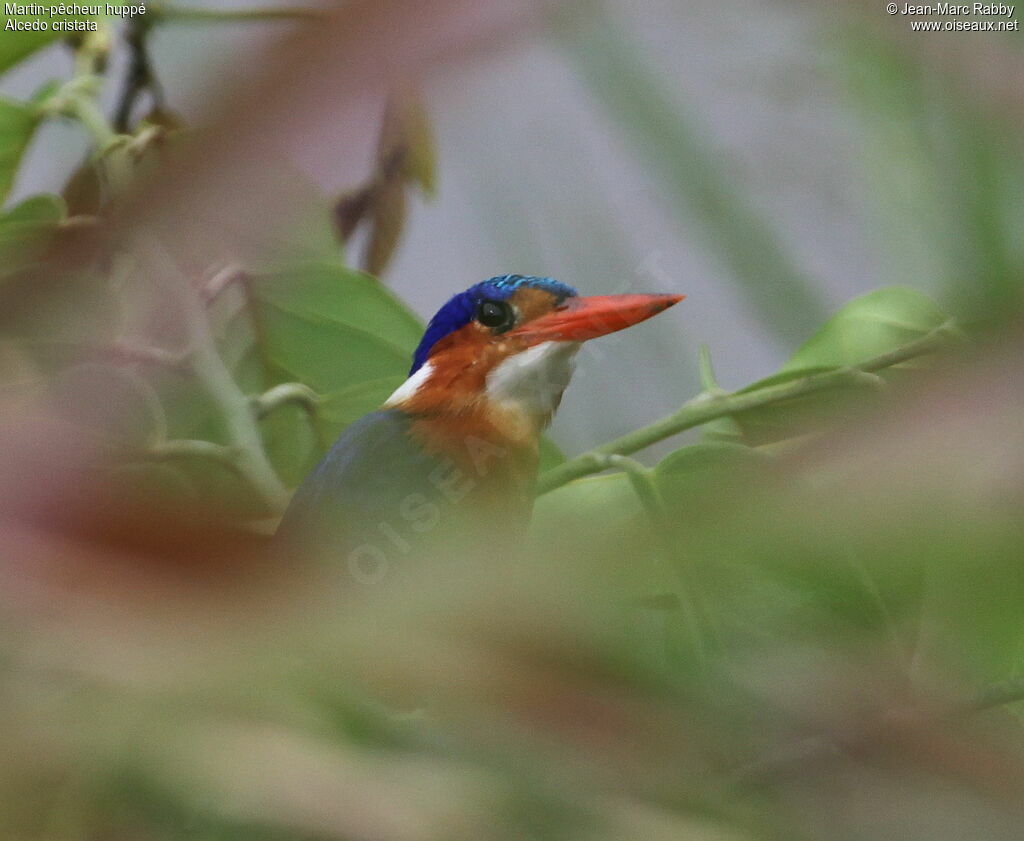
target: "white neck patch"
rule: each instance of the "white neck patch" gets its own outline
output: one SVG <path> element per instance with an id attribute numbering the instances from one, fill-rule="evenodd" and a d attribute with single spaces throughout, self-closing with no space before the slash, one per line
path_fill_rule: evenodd
<path id="1" fill-rule="evenodd" d="M 573 373 L 573 359 L 580 347 L 578 342 L 548 341 L 510 356 L 492 370 L 486 379 L 486 397 L 501 407 L 524 413 L 542 424 L 546 423 L 557 408 Z"/>
<path id="2" fill-rule="evenodd" d="M 433 372 L 433 368 L 430 362 L 426 362 L 400 386 L 392 394 L 384 404 L 383 408 L 395 408 L 413 398 L 430 377 Z"/>

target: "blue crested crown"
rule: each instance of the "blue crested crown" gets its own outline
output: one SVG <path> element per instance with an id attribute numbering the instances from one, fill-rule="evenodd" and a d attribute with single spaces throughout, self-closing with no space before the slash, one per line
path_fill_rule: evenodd
<path id="1" fill-rule="evenodd" d="M 453 296 L 432 318 L 414 355 L 410 375 L 416 372 L 426 361 L 436 343 L 473 320 L 477 306 L 482 300 L 503 300 L 509 298 L 518 288 L 525 287 L 541 289 L 550 293 L 560 301 L 578 295 L 574 288 L 550 278 L 512 274 L 495 277 L 477 284 L 464 291 Z"/>

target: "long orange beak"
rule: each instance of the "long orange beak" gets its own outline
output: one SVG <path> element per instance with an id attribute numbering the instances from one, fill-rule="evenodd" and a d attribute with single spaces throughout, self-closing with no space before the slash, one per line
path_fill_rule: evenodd
<path id="1" fill-rule="evenodd" d="M 524 338 L 532 344 L 538 344 L 545 341 L 584 341 L 624 329 L 648 319 L 681 301 L 686 296 L 665 294 L 623 294 L 619 295 L 580 297 L 569 298 L 558 308 L 511 331 L 506 335 Z"/>

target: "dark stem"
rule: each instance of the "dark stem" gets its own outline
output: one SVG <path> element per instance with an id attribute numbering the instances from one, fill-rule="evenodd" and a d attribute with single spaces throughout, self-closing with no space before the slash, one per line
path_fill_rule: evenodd
<path id="1" fill-rule="evenodd" d="M 128 20 L 125 38 L 130 51 L 130 57 L 123 88 L 114 114 L 113 123 L 115 131 L 122 133 L 131 133 L 131 116 L 134 106 L 143 92 L 148 91 L 157 105 L 163 103 L 163 91 L 154 73 L 148 49 L 147 38 L 151 23 L 142 16 Z"/>

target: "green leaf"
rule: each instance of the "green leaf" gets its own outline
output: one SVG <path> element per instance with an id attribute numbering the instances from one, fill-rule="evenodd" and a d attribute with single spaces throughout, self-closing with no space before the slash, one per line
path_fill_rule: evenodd
<path id="1" fill-rule="evenodd" d="M 905 287 L 888 287 L 871 292 L 848 303 L 803 344 L 777 374 L 747 386 L 739 393 L 747 393 L 840 367 L 857 366 L 874 357 L 889 352 L 925 335 L 947 321 L 946 316 L 926 295 Z M 868 381 L 851 381 L 847 383 L 777 404 L 716 421 L 705 427 L 705 437 L 711 440 L 741 442 L 756 447 L 815 431 L 871 398 L 876 390 Z M 903 371 L 929 364 L 925 358 L 902 363 L 878 374 L 882 381 L 892 381 Z"/>
<path id="2" fill-rule="evenodd" d="M 265 448 L 278 475 L 285 484 L 291 487 L 297 486 L 315 464 L 321 448 L 319 430 L 314 427 L 315 420 L 303 407 L 295 405 L 283 405 L 276 408 L 260 420 L 260 428 Z"/>
<path id="3" fill-rule="evenodd" d="M 332 263 L 308 263 L 289 270 L 254 278 L 251 287 L 257 303 L 265 356 L 291 378 L 310 386 L 319 393 L 330 393 L 372 380 L 405 375 L 413 351 L 421 335 L 421 325 L 405 306 L 374 278 Z"/>
<path id="4" fill-rule="evenodd" d="M 254 290 L 261 300 L 302 317 L 318 317 L 371 333 L 411 354 L 422 335 L 422 325 L 397 297 L 372 276 L 332 262 L 308 262 L 276 273 L 254 278 Z"/>
<path id="5" fill-rule="evenodd" d="M 818 367 L 838 367 L 859 364 L 875 356 L 891 351 L 932 331 L 947 320 L 947 316 L 924 294 L 906 287 L 888 287 L 873 291 L 851 301 L 825 323 L 821 329 L 798 349 L 780 371 L 785 372 Z"/>
<path id="6" fill-rule="evenodd" d="M 318 419 L 322 436 L 328 444 L 334 441 L 345 427 L 364 415 L 379 409 L 388 397 L 402 382 L 405 377 L 398 375 L 364 382 L 329 394 L 322 398 L 318 411 Z"/>
<path id="7" fill-rule="evenodd" d="M 539 458 L 538 473 L 542 473 L 564 463 L 566 459 L 564 454 L 559 447 L 546 436 L 542 436 L 540 440 L 539 449 Z"/>
<path id="8" fill-rule="evenodd" d="M 0 216 L 0 276 L 8 276 L 30 267 L 38 262 L 50 244 L 56 232 L 56 225 L 65 217 L 65 208 L 62 200 L 56 196 L 45 194 L 28 198 Z"/>
<path id="9" fill-rule="evenodd" d="M 548 557 L 564 557 L 615 558 L 626 553 L 635 558 L 636 541 L 641 540 L 644 531 L 639 500 L 624 473 L 613 473 L 573 481 L 539 498 L 536 502 L 529 531 L 529 542 Z M 629 564 L 622 564 L 623 569 L 629 569 Z"/>
<path id="10" fill-rule="evenodd" d="M 763 476 L 771 461 L 769 457 L 748 447 L 730 443 L 703 443 L 680 448 L 664 458 L 654 469 L 655 480 L 663 501 L 670 513 L 677 513 L 682 520 L 693 516 L 696 510 L 706 507 L 713 501 L 739 493 L 752 481 Z"/>
<path id="11" fill-rule="evenodd" d="M 15 222 L 58 223 L 67 217 L 67 210 L 64 200 L 59 196 L 51 194 L 40 194 L 27 198 L 0 216 L 0 226 Z"/>
<path id="12" fill-rule="evenodd" d="M 39 86 L 29 98 L 30 103 L 37 106 L 41 105 L 45 103 L 59 92 L 64 84 L 63 80 L 57 78 L 53 78 Z"/>
<path id="13" fill-rule="evenodd" d="M 423 330 L 417 320 L 393 294 L 372 277 L 331 262 L 303 262 L 278 271 L 254 276 L 249 283 L 254 307 L 243 307 L 225 331 L 225 340 L 236 362 L 236 376 L 247 390 L 258 391 L 284 380 L 307 384 L 322 396 L 314 422 L 296 407 L 284 407 L 271 413 L 261 423 L 266 446 L 276 469 L 288 484 L 298 484 L 319 456 L 352 421 L 379 408 L 405 378 L 411 356 Z M 249 326 L 255 316 L 255 330 Z"/>
<path id="14" fill-rule="evenodd" d="M 45 255 L 57 232 L 57 227 L 53 222 L 37 220 L 8 221 L 3 218 L 0 222 L 0 279 L 9 277 L 37 265 Z"/>
<path id="15" fill-rule="evenodd" d="M 0 39 L 0 75 L 5 72 L 35 52 L 73 33 L 56 30 L 53 25 L 55 21 L 92 20 L 94 16 L 86 15 L 57 15 L 51 16 L 48 11 L 45 16 L 30 14 L 19 14 L 5 15 L 4 22 L 13 21 L 31 24 L 36 21 L 45 20 L 49 25 L 46 30 L 6 31 Z"/>
<path id="16" fill-rule="evenodd" d="M 3 73 L 36 51 L 62 37 L 62 33 L 49 29 L 45 31 L 27 31 L 5 32 L 3 38 L 0 38 L 0 73 Z M 39 15 L 8 15 L 5 20 L 28 22 L 39 20 Z"/>
<path id="17" fill-rule="evenodd" d="M 651 471 L 660 504 L 669 517 L 668 534 L 655 535 L 653 524 L 627 474 L 619 472 L 575 480 L 537 499 L 529 534 L 530 549 L 550 558 L 587 558 L 589 563 L 606 570 L 612 584 L 625 603 L 658 608 L 659 613 L 685 602 L 688 598 L 674 569 L 689 546 L 685 536 L 704 524 L 722 502 L 760 482 L 770 471 L 771 459 L 746 447 L 726 444 L 709 444 L 686 447 L 673 453 Z M 651 629 L 658 639 L 666 629 Z"/>
<path id="18" fill-rule="evenodd" d="M 417 91 L 406 89 L 393 94 L 386 110 L 377 152 L 377 171 L 387 179 L 391 174 L 390 167 L 396 167 L 401 180 L 417 184 L 426 196 L 431 197 L 436 193 L 437 171 L 437 157 L 436 146 L 429 118 L 422 98 Z"/>
<path id="19" fill-rule="evenodd" d="M 226 319 L 218 331 L 218 344 L 239 385 L 247 394 L 258 394 L 278 383 L 293 381 L 309 385 L 321 398 L 314 420 L 294 406 L 278 407 L 260 422 L 265 444 L 274 466 L 287 483 L 296 484 L 348 424 L 379 407 L 405 379 L 414 346 L 419 341 L 421 326 L 405 306 L 374 278 L 332 262 L 303 262 L 272 272 L 253 275 L 246 284 L 252 296 L 253 307 L 223 298 Z M 224 442 L 224 432 L 210 402 L 196 392 L 190 381 L 174 374 L 163 376 L 161 390 L 168 400 L 169 425 L 174 435 Z"/>
<path id="20" fill-rule="evenodd" d="M 27 104 L 0 97 L 0 201 L 4 201 L 12 186 L 22 157 L 31 140 L 40 117 L 36 109 Z"/>
<path id="21" fill-rule="evenodd" d="M 269 357 L 276 367 L 287 374 L 283 379 L 294 379 L 310 386 L 317 392 L 328 392 L 366 381 L 395 374 L 408 364 L 409 354 L 371 333 L 328 319 L 295 315 L 271 305 L 261 306 L 261 317 L 266 335 L 265 343 Z"/>

